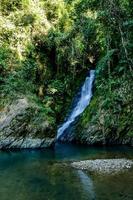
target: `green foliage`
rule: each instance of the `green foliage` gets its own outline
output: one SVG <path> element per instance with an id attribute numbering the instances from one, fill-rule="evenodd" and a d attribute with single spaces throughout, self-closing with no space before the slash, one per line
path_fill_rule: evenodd
<path id="1" fill-rule="evenodd" d="M 94 117 L 94 122 L 97 123 L 101 115 L 101 111 L 97 112 L 97 109 L 102 110 L 111 114 L 106 115 L 105 123 L 108 131 L 111 130 L 111 126 L 116 126 L 114 119 L 118 122 L 117 118 L 120 114 L 124 117 L 121 118 L 119 123 L 123 128 L 127 126 L 129 115 L 125 116 L 126 110 L 119 111 L 119 115 L 115 115 L 114 107 L 119 107 L 118 99 L 129 104 L 129 102 L 125 100 L 125 96 L 129 93 L 127 85 L 123 86 L 127 92 L 126 94 L 116 93 L 117 88 L 126 82 L 126 76 L 131 80 L 133 62 L 132 58 L 133 46 L 133 36 L 132 32 L 133 24 L 133 19 L 132 8 L 133 2 L 130 0 L 75 0 L 39 0 L 35 1 L 31 0 L 0 0 L 0 82 L 1 104 L 18 96 L 28 95 L 33 98 L 37 105 L 41 104 L 42 110 L 50 119 L 53 124 L 62 120 L 70 104 L 72 97 L 75 93 L 76 89 L 82 82 L 87 71 L 91 68 L 96 68 L 97 75 L 96 88 L 95 86 L 97 98 L 93 100 L 92 105 L 83 124 L 87 124 L 87 119 L 91 120 L 96 112 L 100 113 Z M 130 130 L 127 130 L 129 134 L 130 136 Z"/>
<path id="2" fill-rule="evenodd" d="M 9 49 L 10 48 L 2 47 L 0 49 L 0 69 L 1 73 L 7 69 L 8 69 L 9 62 L 9 58 L 11 53 Z"/>
<path id="3" fill-rule="evenodd" d="M 11 1 L 6 0 L 2 0 L 0 3 L 0 5 L 1 11 L 7 14 L 8 14 L 9 11 L 15 11 L 17 9 L 21 9 L 22 7 L 22 0 L 9 0 Z"/>
<path id="4" fill-rule="evenodd" d="M 112 58 L 112 57 L 116 50 L 114 49 L 110 50 L 109 50 L 106 55 L 101 58 L 97 64 L 97 66 L 96 73 L 99 74 L 104 72 L 105 73 L 106 73 L 108 65 L 106 64 L 113 59 Z"/>

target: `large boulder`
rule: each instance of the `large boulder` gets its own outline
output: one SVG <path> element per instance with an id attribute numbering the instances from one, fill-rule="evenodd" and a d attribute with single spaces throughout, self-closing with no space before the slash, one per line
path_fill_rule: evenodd
<path id="1" fill-rule="evenodd" d="M 54 131 L 48 120 L 44 118 L 45 116 L 40 112 L 40 108 L 33 103 L 34 102 L 29 102 L 27 98 L 22 98 L 15 101 L 14 101 L 9 105 L 5 108 L 4 108 L 0 114 L 0 149 L 15 148 L 40 148 L 49 147 L 53 145 L 55 139 L 54 138 Z"/>

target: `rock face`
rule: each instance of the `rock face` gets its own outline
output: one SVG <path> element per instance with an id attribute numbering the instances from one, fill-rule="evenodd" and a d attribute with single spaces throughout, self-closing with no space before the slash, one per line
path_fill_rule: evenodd
<path id="1" fill-rule="evenodd" d="M 39 148 L 50 147 L 54 142 L 54 136 L 50 133 L 53 131 L 48 121 L 43 118 L 45 117 L 40 115 L 39 108 L 37 107 L 32 103 L 27 100 L 27 98 L 23 98 L 15 101 L 1 112 L 0 117 L 0 149 L 15 148 Z"/>
<path id="2" fill-rule="evenodd" d="M 132 123 L 133 119 L 133 111 L 132 104 L 133 100 L 131 91 L 132 91 L 131 79 L 130 75 L 126 74 L 126 76 L 116 77 L 115 81 L 112 79 L 114 83 L 113 84 L 110 92 L 109 93 L 108 80 L 104 76 L 102 81 L 102 76 L 97 76 L 96 78 L 94 92 L 92 100 L 88 107 L 82 115 L 77 124 L 74 137 L 76 141 L 80 143 L 84 143 L 90 145 L 128 145 L 133 146 L 133 127 Z"/>
<path id="3" fill-rule="evenodd" d="M 98 159 L 96 160 L 87 160 L 78 162 L 74 162 L 70 165 L 73 165 L 71 166 L 77 169 L 87 170 L 96 172 L 101 173 L 116 173 L 120 172 L 124 170 L 130 169 L 133 165 L 133 161 L 132 160 L 122 159 Z"/>
<path id="4" fill-rule="evenodd" d="M 101 129 L 95 123 L 95 125 L 90 123 L 90 124 L 88 123 L 87 127 L 79 131 L 78 130 L 78 135 L 76 131 L 73 137 L 75 142 L 90 145 L 126 145 L 133 146 L 133 137 L 127 136 L 125 131 L 125 135 L 122 136 L 116 135 L 115 131 L 110 132 L 109 134 L 105 132 L 104 134 Z"/>

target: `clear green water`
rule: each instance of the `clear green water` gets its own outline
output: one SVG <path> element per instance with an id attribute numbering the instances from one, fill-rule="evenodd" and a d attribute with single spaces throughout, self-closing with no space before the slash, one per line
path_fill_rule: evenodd
<path id="1" fill-rule="evenodd" d="M 126 147 L 114 147 L 102 148 L 86 147 L 71 145 L 60 145 L 58 144 L 54 150 L 43 150 L 0 152 L 0 200 L 94 200 L 92 199 L 101 200 L 133 200 L 133 170 L 130 170 L 127 172 L 113 176 L 89 174 L 80 170 L 76 170 L 68 167 L 63 162 L 68 162 L 76 160 L 80 160 L 100 158 L 129 158 L 133 159 L 133 149 Z"/>

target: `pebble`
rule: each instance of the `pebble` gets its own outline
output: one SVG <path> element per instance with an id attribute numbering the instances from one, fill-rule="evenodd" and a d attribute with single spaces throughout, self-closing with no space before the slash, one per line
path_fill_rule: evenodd
<path id="1" fill-rule="evenodd" d="M 93 171 L 100 173 L 117 173 L 131 168 L 132 166 L 133 168 L 133 162 L 132 160 L 124 159 L 97 159 L 95 160 L 87 160 L 83 161 L 75 162 L 72 163 L 71 166 L 77 169 L 79 169 Z"/>

